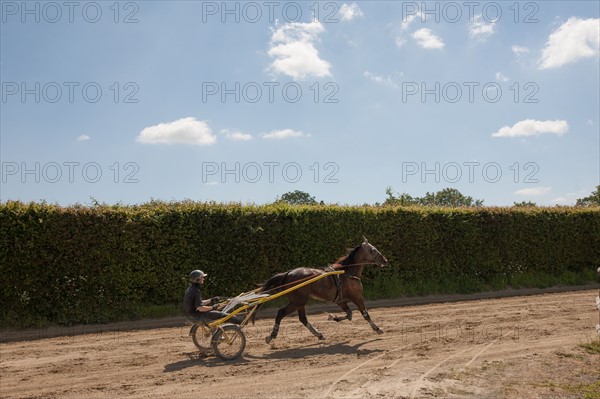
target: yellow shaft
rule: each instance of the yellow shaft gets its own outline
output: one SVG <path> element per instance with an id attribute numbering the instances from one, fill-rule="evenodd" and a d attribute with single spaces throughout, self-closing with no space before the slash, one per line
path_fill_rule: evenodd
<path id="1" fill-rule="evenodd" d="M 341 271 L 337 271 L 327 272 L 321 275 L 315 277 L 297 285 L 291 287 L 283 291 L 276 294 L 270 295 L 268 297 L 260 298 L 251 304 L 245 305 L 237 309 L 232 312 L 227 316 L 221 319 L 212 322 L 207 325 L 210 327 L 214 327 L 225 322 L 237 314 L 251 307 L 254 307 L 287 294 L 288 293 L 315 282 L 325 277 L 332 275 L 341 274 L 345 273 L 343 270 Z"/>

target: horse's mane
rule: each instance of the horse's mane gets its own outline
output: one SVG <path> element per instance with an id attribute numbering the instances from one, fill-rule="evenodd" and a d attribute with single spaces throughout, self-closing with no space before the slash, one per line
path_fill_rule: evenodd
<path id="1" fill-rule="evenodd" d="M 354 260 L 357 253 L 361 246 L 360 245 L 352 249 L 347 250 L 347 254 L 337 259 L 334 263 L 334 264 L 345 265 L 357 263 Z"/>

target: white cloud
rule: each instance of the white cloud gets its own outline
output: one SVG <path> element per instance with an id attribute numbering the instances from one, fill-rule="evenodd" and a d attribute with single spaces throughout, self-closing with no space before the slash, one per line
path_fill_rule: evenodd
<path id="1" fill-rule="evenodd" d="M 206 122 L 197 120 L 192 117 L 187 117 L 171 122 L 164 123 L 144 128 L 137 137 L 136 141 L 149 144 L 181 144 L 198 145 L 202 146 L 207 145 L 213 145 L 216 141 L 216 137 Z"/>
<path id="2" fill-rule="evenodd" d="M 588 119 L 587 122 L 588 125 L 593 126 L 594 124 L 594 122 L 590 119 Z"/>
<path id="3" fill-rule="evenodd" d="M 503 72 L 496 72 L 495 77 L 497 81 L 502 82 L 506 82 L 510 80 L 510 78 L 502 73 Z"/>
<path id="4" fill-rule="evenodd" d="M 268 133 L 263 134 L 262 137 L 265 139 L 284 139 L 289 138 L 306 137 L 310 137 L 310 134 L 306 134 L 301 131 L 296 131 L 292 129 L 283 129 L 281 130 L 274 130 Z"/>
<path id="5" fill-rule="evenodd" d="M 216 185 L 220 184 L 216 181 L 208 181 L 210 182 L 206 182 L 205 185 L 214 186 L 212 185 Z"/>
<path id="6" fill-rule="evenodd" d="M 569 127 L 567 121 L 563 120 L 553 120 L 542 121 L 529 119 L 518 122 L 511 127 L 505 126 L 496 132 L 492 134 L 492 137 L 522 137 L 535 136 L 546 133 L 553 134 L 562 135 L 567 132 Z"/>
<path id="7" fill-rule="evenodd" d="M 339 10 L 340 17 L 342 21 L 350 21 L 354 19 L 354 18 L 361 17 L 364 15 L 362 11 L 356 3 L 352 3 L 351 5 L 346 4 L 342 4 L 342 5 Z"/>
<path id="8" fill-rule="evenodd" d="M 495 29 L 496 25 L 495 22 L 489 22 L 483 21 L 481 15 L 477 15 L 469 25 L 469 36 L 474 39 L 480 41 L 485 41 L 491 36 L 495 33 Z"/>
<path id="9" fill-rule="evenodd" d="M 529 195 L 534 196 L 539 195 L 543 195 L 551 191 L 551 187 L 538 187 L 534 188 L 527 188 L 518 190 L 514 192 L 514 194 L 521 195 Z"/>
<path id="10" fill-rule="evenodd" d="M 322 77 L 331 76 L 330 68 L 331 64 L 327 61 L 320 58 L 314 43 L 319 40 L 319 35 L 325 31 L 323 25 L 318 21 L 314 21 L 309 23 L 303 23 L 295 22 L 282 25 L 273 30 L 272 33 L 268 55 L 276 59 L 271 63 L 270 68 L 276 73 L 280 73 L 291 77 L 295 79 L 303 79 L 311 77 Z"/>
<path id="11" fill-rule="evenodd" d="M 569 200 L 569 199 L 565 197 L 558 197 L 551 200 L 550 199 L 550 203 L 557 204 L 565 204 L 570 201 Z"/>
<path id="12" fill-rule="evenodd" d="M 252 135 L 235 130 L 223 129 L 218 133 L 225 136 L 228 140 L 237 141 L 249 141 L 253 139 Z"/>
<path id="13" fill-rule="evenodd" d="M 586 58 L 598 56 L 600 47 L 600 18 L 594 19 L 580 19 L 576 17 L 571 17 L 557 29 L 551 33 L 539 59 L 539 69 L 546 69 L 555 68 Z"/>
<path id="14" fill-rule="evenodd" d="M 403 36 L 399 36 L 395 38 L 395 42 L 396 46 L 400 48 L 401 47 L 406 43 L 406 38 L 403 37 Z"/>
<path id="15" fill-rule="evenodd" d="M 394 88 L 398 88 L 398 85 L 392 80 L 390 76 L 386 76 L 386 77 L 373 74 L 369 71 L 365 71 L 363 75 L 370 80 L 378 84 L 382 84 L 389 87 Z"/>
<path id="16" fill-rule="evenodd" d="M 442 39 L 435 35 L 432 30 L 425 28 L 421 28 L 413 33 L 412 36 L 422 48 L 429 49 L 440 49 L 444 47 L 444 43 L 443 43 Z"/>
<path id="17" fill-rule="evenodd" d="M 523 54 L 526 54 L 530 52 L 529 48 L 525 47 L 526 46 L 513 45 L 512 48 L 513 53 L 519 56 Z"/>
<path id="18" fill-rule="evenodd" d="M 578 198 L 580 198 L 585 196 L 592 190 L 587 190 L 583 189 L 576 192 L 567 193 L 566 196 L 561 196 L 550 200 L 550 203 L 559 204 L 564 204 L 562 205 L 569 203 L 574 204 Z"/>
<path id="19" fill-rule="evenodd" d="M 91 137 L 87 135 L 83 134 L 79 136 L 78 136 L 76 140 L 79 141 L 86 141 L 91 139 Z"/>
<path id="20" fill-rule="evenodd" d="M 423 14 L 419 11 L 414 14 L 410 14 L 410 15 L 404 17 L 401 23 L 401 29 L 404 30 L 408 30 L 410 26 L 417 18 L 421 18 L 423 22 L 422 15 Z"/>

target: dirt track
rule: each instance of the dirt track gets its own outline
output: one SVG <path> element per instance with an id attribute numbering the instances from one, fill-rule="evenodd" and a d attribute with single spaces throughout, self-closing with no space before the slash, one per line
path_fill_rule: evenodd
<path id="1" fill-rule="evenodd" d="M 189 337 L 187 327 L 134 331 L 118 331 L 0 344 L 0 398 L 147 398 L 151 397 L 254 398 L 416 398 L 424 397 L 477 398 L 581 398 L 581 390 L 600 379 L 600 355 L 588 353 L 577 345 L 598 339 L 594 328 L 598 320 L 594 299 L 598 292 L 590 291 L 394 308 L 372 309 L 371 316 L 386 332 L 380 336 L 375 334 L 356 311 L 352 322 L 328 322 L 325 314 L 309 316 L 309 320 L 328 338 L 321 344 L 293 316 L 283 321 L 279 337 L 272 345 L 264 344 L 264 338 L 270 331 L 272 320 L 259 320 L 256 325 L 246 327 L 248 342 L 243 358 L 233 362 L 223 362 L 213 357 L 199 358 Z"/>

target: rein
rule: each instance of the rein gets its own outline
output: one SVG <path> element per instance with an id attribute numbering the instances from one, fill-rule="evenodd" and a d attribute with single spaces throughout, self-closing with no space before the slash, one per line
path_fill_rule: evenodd
<path id="1" fill-rule="evenodd" d="M 261 293 L 268 293 L 268 292 L 277 290 L 281 288 L 293 285 L 299 284 L 303 282 L 312 278 L 316 277 L 319 274 L 312 274 L 306 277 L 289 283 L 281 285 L 265 291 L 261 291 Z"/>
<path id="2" fill-rule="evenodd" d="M 286 284 L 281 285 L 265 291 L 260 291 L 263 293 L 268 293 L 272 291 L 278 290 L 285 287 L 294 285 L 299 284 L 303 282 L 312 278 L 316 277 L 318 274 L 312 274 L 306 277 Z M 361 263 L 357 263 L 345 265 L 338 264 L 336 265 L 340 265 L 334 269 L 337 269 L 335 270 L 349 267 L 361 265 L 377 265 L 377 263 L 373 262 L 363 262 Z M 355 276 L 351 276 L 351 278 L 358 278 Z"/>
<path id="3" fill-rule="evenodd" d="M 353 266 L 362 265 L 378 265 L 377 263 L 373 262 L 363 262 L 361 263 L 357 263 L 344 265 L 338 264 L 336 264 L 340 266 L 336 268 L 334 269 L 339 269 Z"/>

